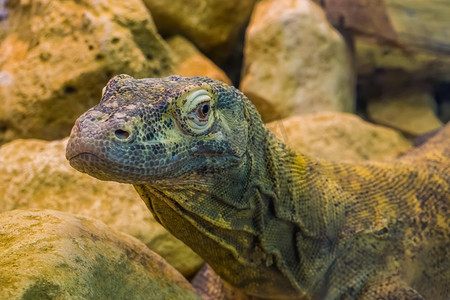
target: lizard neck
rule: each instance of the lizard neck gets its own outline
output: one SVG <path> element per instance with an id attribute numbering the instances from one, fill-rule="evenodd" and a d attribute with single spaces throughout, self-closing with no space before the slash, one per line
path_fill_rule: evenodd
<path id="1" fill-rule="evenodd" d="M 292 152 L 266 129 L 256 111 L 250 108 L 247 112 L 248 128 L 247 150 L 237 165 L 210 173 L 170 182 L 155 182 L 135 187 L 158 221 L 172 233 L 204 258 L 225 281 L 249 294 L 268 298 L 298 298 L 303 295 L 312 295 L 316 298 L 323 298 L 319 291 L 323 291 L 327 276 L 333 272 L 333 264 L 340 263 L 340 259 L 347 251 L 343 245 L 357 234 L 385 233 L 384 228 L 389 228 L 390 224 L 400 213 L 404 215 L 413 214 L 418 204 L 400 201 L 406 197 L 403 193 L 409 189 L 396 189 L 396 184 L 411 185 L 420 176 L 411 166 L 390 164 L 338 163 L 328 162 Z M 383 182 L 383 186 L 376 186 L 375 182 Z"/>
<path id="2" fill-rule="evenodd" d="M 278 271 L 278 276 L 283 278 L 297 291 L 297 295 L 314 295 L 316 290 L 320 290 L 323 278 L 334 258 L 333 247 L 329 246 L 336 237 L 333 219 L 326 215 L 327 206 L 320 203 L 329 201 L 322 195 L 318 198 L 312 195 L 320 190 L 318 182 L 313 183 L 314 172 L 312 168 L 328 168 L 327 164 L 308 156 L 296 153 L 289 149 L 262 125 L 264 139 L 252 144 L 254 148 L 249 152 L 254 166 L 251 183 L 248 188 L 253 190 L 251 200 L 255 205 L 255 223 L 258 228 L 259 235 L 258 239 L 260 249 L 273 261 Z"/>
<path id="3" fill-rule="evenodd" d="M 284 145 L 274 140 L 261 121 L 257 122 L 250 122 L 248 148 L 238 165 L 220 171 L 214 174 L 167 183 L 161 182 L 134 186 L 157 220 L 173 234 L 189 246 L 208 262 L 211 266 L 225 281 L 249 294 L 257 296 L 283 299 L 291 297 L 297 298 L 304 293 L 288 269 L 288 265 L 298 265 L 295 237 L 296 233 L 295 224 L 279 219 L 274 215 L 274 206 L 289 179 L 277 177 L 275 166 L 279 163 L 277 155 L 286 156 L 292 152 L 285 152 Z M 286 248 L 280 252 L 280 236 L 285 236 Z"/>
<path id="4" fill-rule="evenodd" d="M 250 160 L 247 156 L 240 168 L 241 172 L 232 171 L 219 177 L 209 178 L 208 183 L 199 181 L 196 186 L 190 184 L 168 187 L 161 185 L 136 185 L 135 187 L 157 220 L 174 235 L 184 242 L 202 257 L 226 282 L 248 294 L 264 298 L 268 297 L 278 299 L 297 298 L 301 293 L 295 283 L 295 279 L 288 280 L 280 271 L 284 265 L 280 255 L 268 252 L 265 248 L 263 235 L 266 229 L 264 224 L 267 207 L 265 197 L 259 193 L 254 175 L 256 174 Z M 286 234 L 286 230 L 292 230 L 292 226 L 286 223 L 287 226 L 279 226 L 274 222 L 270 224 L 275 239 L 278 232 L 282 235 Z M 295 252 L 293 247 L 290 252 Z"/>

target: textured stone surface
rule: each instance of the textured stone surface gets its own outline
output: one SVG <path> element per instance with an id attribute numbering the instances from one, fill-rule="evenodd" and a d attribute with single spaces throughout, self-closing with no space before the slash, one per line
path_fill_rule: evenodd
<path id="1" fill-rule="evenodd" d="M 394 41 L 396 38 L 396 34 L 387 12 L 387 8 L 384 0 L 317 0 L 314 2 L 321 4 L 325 11 L 329 20 L 334 26 L 349 30 L 357 34 L 362 33 L 365 35 L 370 35 L 384 41 Z"/>
<path id="2" fill-rule="evenodd" d="M 158 34 L 151 18 L 144 5 L 138 0 L 124 1 L 110 0 L 88 1 L 57 1 L 32 0 L 28 1 L 6 1 L 7 17 L 0 21 L 0 98 L 0 144 L 18 137 L 32 137 L 46 139 L 61 138 L 68 135 L 76 117 L 99 101 L 103 87 L 111 76 L 118 73 L 126 73 L 139 77 L 161 76 L 170 73 L 172 63 L 167 46 Z"/>
<path id="3" fill-rule="evenodd" d="M 426 92 L 414 89 L 410 89 L 396 95 L 387 95 L 379 99 L 373 99 L 368 104 L 367 110 L 369 118 L 378 124 L 382 124 L 399 130 L 413 136 L 417 136 L 428 132 L 438 128 L 443 125 L 434 113 L 436 109 L 434 100 L 431 95 Z"/>
<path id="4" fill-rule="evenodd" d="M 241 89 L 256 105 L 264 120 L 268 121 L 292 115 L 323 111 L 340 111 L 349 112 L 353 110 L 353 78 L 349 54 L 344 41 L 340 35 L 328 22 L 324 13 L 318 5 L 308 0 L 264 0 L 257 4 L 247 31 L 246 38 L 243 78 Z"/>
<path id="5" fill-rule="evenodd" d="M 190 39 L 199 49 L 210 57 L 218 60 L 222 60 L 229 55 L 232 46 L 235 42 L 239 32 L 248 20 L 256 0 L 192 0 L 188 1 L 182 0 L 173 0 L 169 2 L 166 0 L 142 0 L 149 9 L 161 34 L 166 35 L 173 35 L 180 34 Z"/>
<path id="6" fill-rule="evenodd" d="M 67 140 L 49 142 L 37 140 L 16 140 L 0 147 L 0 212 L 18 209 L 27 209 L 32 208 L 51 209 L 89 216 L 100 220 L 112 227 L 136 237 L 142 241 L 150 248 L 161 255 L 171 264 L 187 276 L 193 275 L 202 263 L 202 260 L 180 241 L 176 239 L 155 221 L 139 196 L 130 185 L 101 181 L 72 169 L 64 156 Z"/>
<path id="7" fill-rule="evenodd" d="M 198 299 L 189 283 L 172 267 L 138 240 L 130 236 L 113 230 L 101 222 L 93 219 L 51 210 L 37 210 L 29 211 L 17 210 L 0 214 L 0 280 L 1 284 L 0 299 Z"/>
<path id="8" fill-rule="evenodd" d="M 345 30 L 349 30 L 355 42 L 355 50 L 358 73 L 366 74 L 370 72 L 375 72 L 380 68 L 386 68 L 400 70 L 410 73 L 415 79 L 431 77 L 443 80 L 450 80 L 450 14 L 450 6 L 446 1 L 436 0 L 425 1 L 417 0 L 406 1 L 398 0 L 376 0 L 372 1 L 358 0 L 320 0 L 332 24 Z"/>
<path id="9" fill-rule="evenodd" d="M 186 39 L 181 36 L 175 36 L 168 39 L 167 42 L 172 49 L 174 61 L 175 62 L 174 73 L 180 75 L 187 77 L 200 76 L 205 76 L 231 84 L 230 80 L 224 72 L 208 58 L 198 51 L 197 48 Z"/>
<path id="10" fill-rule="evenodd" d="M 205 264 L 192 281 L 192 284 L 196 290 L 197 294 L 198 294 L 205 300 L 257 300 L 262 298 L 256 298 L 246 294 L 239 290 L 234 288 L 230 285 L 224 282 L 214 271 L 208 264 Z"/>
<path id="11" fill-rule="evenodd" d="M 286 143 L 293 149 L 302 153 L 330 160 L 351 160 L 355 161 L 366 160 L 381 160 L 393 158 L 406 151 L 411 149 L 411 143 L 399 133 L 395 130 L 367 122 L 355 115 L 345 113 L 331 112 L 326 112 L 299 116 L 295 116 L 272 122 L 268 124 L 269 129 L 278 137 Z"/>
<path id="12" fill-rule="evenodd" d="M 376 72 L 380 69 L 393 70 L 397 72 L 401 71 L 408 75 L 409 78 L 414 78 L 414 80 L 423 80 L 428 78 L 449 79 L 450 75 L 449 69 L 450 65 L 450 57 L 442 54 L 435 54 L 423 51 L 412 51 L 407 49 L 385 44 L 379 44 L 376 40 L 364 38 L 357 38 L 354 43 L 356 60 L 355 58 L 357 72 L 361 75 L 369 75 Z"/>
<path id="13" fill-rule="evenodd" d="M 357 35 L 370 35 L 380 40 L 393 42 L 415 48 L 420 48 L 438 52 L 446 51 L 450 51 L 450 20 L 448 16 L 450 12 L 450 7 L 446 1 L 438 0 L 431 0 L 427 1 L 417 0 L 404 1 L 400 0 L 324 0 L 315 2 L 321 3 L 326 12 L 331 23 L 335 26 L 351 30 Z"/>
<path id="14" fill-rule="evenodd" d="M 444 52 L 450 55 L 450 6 L 447 1 L 437 0 L 427 0 L 429 1 L 413 0 L 406 1 L 398 0 L 385 0 L 387 11 L 394 29 L 401 44 L 429 51 L 438 52 Z"/>

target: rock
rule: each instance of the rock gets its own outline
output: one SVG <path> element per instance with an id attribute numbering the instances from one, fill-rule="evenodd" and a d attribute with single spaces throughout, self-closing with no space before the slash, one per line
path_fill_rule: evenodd
<path id="1" fill-rule="evenodd" d="M 154 220 L 144 203 L 130 185 L 101 181 L 72 169 L 65 157 L 65 150 L 67 139 L 63 140 L 50 142 L 38 140 L 16 140 L 0 147 L 0 197 L 1 201 L 0 212 L 18 209 L 26 209 L 35 208 L 59 210 L 91 217 L 102 221 L 112 227 L 129 234 L 141 240 L 150 248 L 164 257 L 171 264 L 186 276 L 191 276 L 201 267 L 202 259 L 180 241 L 174 237 Z"/>
<path id="2" fill-rule="evenodd" d="M 351 31 L 352 38 L 355 42 L 355 49 L 358 73 L 376 72 L 379 68 L 400 69 L 410 73 L 415 78 L 426 78 L 430 77 L 442 80 L 450 80 L 450 30 L 450 6 L 445 1 L 435 0 L 426 1 L 414 0 L 410 1 L 392 0 L 373 1 L 357 0 L 323 0 L 322 3 L 332 24 L 341 29 Z"/>
<path id="3" fill-rule="evenodd" d="M 406 45 L 412 48 L 421 49 L 438 53 L 441 52 L 450 54 L 450 7 L 448 2 L 439 0 L 430 0 L 425 2 L 420 0 L 405 1 L 399 0 L 385 0 L 387 11 L 400 44 Z"/>
<path id="4" fill-rule="evenodd" d="M 342 36 L 329 24 L 321 8 L 310 0 L 264 0 L 257 4 L 247 31 L 246 38 L 243 77 L 241 84 L 241 90 L 254 102 L 261 114 L 264 121 L 269 121 L 293 115 L 324 111 L 338 111 L 349 112 L 353 111 L 354 101 L 353 89 L 354 91 L 352 68 L 349 54 Z"/>
<path id="5" fill-rule="evenodd" d="M 58 139 L 68 135 L 75 119 L 82 113 L 99 101 L 102 89 L 112 75 L 126 73 L 136 77 L 146 77 L 166 75 L 171 72 L 172 64 L 167 46 L 157 32 L 150 15 L 140 0 L 133 0 L 126 2 L 114 0 L 86 1 L 60 1 L 30 0 L 28 1 L 8 1 L 6 5 L 7 17 L 0 21 L 0 95 L 0 144 L 15 138 L 27 138 Z"/>
<path id="6" fill-rule="evenodd" d="M 189 1 L 177 0 L 170 1 L 170 5 L 166 0 L 142 0 L 150 11 L 154 19 L 160 33 L 167 36 L 172 35 L 182 35 L 186 37 L 191 41 L 203 52 L 215 60 L 223 61 L 229 55 L 239 33 L 249 18 L 256 0 L 248 0 L 244 1 L 236 0 L 193 0 Z"/>
<path id="7" fill-rule="evenodd" d="M 138 240 L 128 235 L 115 231 L 99 221 L 89 218 L 51 210 L 35 210 L 29 211 L 17 210 L 0 214 L 0 280 L 1 284 L 0 299 L 201 299 L 195 294 L 191 285 L 172 267 Z"/>
<path id="8" fill-rule="evenodd" d="M 304 154 L 331 160 L 350 160 L 354 161 L 373 160 L 383 160 L 397 157 L 398 155 L 411 149 L 411 142 L 409 141 L 398 132 L 392 129 L 369 123 L 363 120 L 358 116 L 346 113 L 332 112 L 326 112 L 306 115 L 294 116 L 267 124 L 268 128 L 279 138 L 294 150 Z"/>
<path id="9" fill-rule="evenodd" d="M 431 83 L 434 89 L 433 94 L 438 94 L 437 88 L 441 83 L 450 81 L 450 6 L 445 1 L 435 0 L 426 1 L 414 0 L 408 1 L 390 0 L 367 1 L 363 0 L 320 0 L 331 23 L 348 35 L 348 41 L 351 41 L 355 56 L 355 66 L 358 77 L 358 98 L 364 102 L 363 106 L 371 106 L 372 120 L 396 128 L 414 136 L 438 125 L 426 96 L 419 95 L 424 101 L 421 107 L 425 107 L 425 114 L 418 118 L 424 121 L 415 121 L 403 119 L 403 125 L 398 122 L 401 117 L 397 115 L 398 106 L 408 105 L 407 111 L 399 113 L 402 115 L 409 114 L 416 116 L 409 104 L 400 104 L 397 100 L 387 106 L 383 107 L 386 99 L 407 96 L 411 86 L 420 86 Z M 439 105 L 439 109 L 445 109 L 445 105 Z M 377 98 L 384 98 L 381 104 Z M 374 117 L 374 109 L 378 111 Z M 441 117 L 445 114 L 438 112 Z"/>
<path id="10" fill-rule="evenodd" d="M 199 295 L 205 300 L 216 300 L 221 299 L 225 300 L 229 299 L 236 300 L 256 300 L 262 298 L 256 298 L 246 294 L 239 290 L 224 282 L 215 272 L 208 264 L 205 264 L 192 281 L 192 285 L 193 285 L 198 295 Z"/>
<path id="11" fill-rule="evenodd" d="M 353 33 L 368 35 L 372 36 L 383 41 L 395 41 L 396 37 L 396 33 L 394 28 L 387 13 L 386 0 L 380 0 L 371 1 L 363 0 L 322 0 L 320 1 L 315 1 L 321 4 L 325 11 L 329 20 L 332 25 L 341 29 L 351 30 Z"/>
<path id="12" fill-rule="evenodd" d="M 438 53 L 433 54 L 429 52 L 409 49 L 380 43 L 373 39 L 363 38 L 357 38 L 354 43 L 356 68 L 358 74 L 365 76 L 373 74 L 376 76 L 380 69 L 391 70 L 398 73 L 400 71 L 407 75 L 407 80 L 424 81 L 429 79 L 440 80 L 450 80 L 450 56 Z"/>
<path id="13" fill-rule="evenodd" d="M 351 30 L 357 35 L 371 36 L 381 41 L 413 48 L 422 49 L 435 52 L 446 52 L 450 51 L 450 41 L 449 36 L 450 20 L 448 16 L 450 13 L 450 7 L 445 1 L 437 0 L 432 0 L 425 2 L 418 0 L 403 1 L 401 0 L 379 0 L 375 1 L 359 0 L 322 0 L 321 3 L 324 8 L 331 23 L 335 26 L 345 29 Z"/>
<path id="14" fill-rule="evenodd" d="M 175 64 L 174 73 L 186 77 L 205 76 L 231 84 L 230 80 L 224 72 L 208 58 L 198 51 L 197 48 L 186 39 L 181 36 L 175 36 L 168 39 L 167 42 L 172 50 Z"/>
<path id="15" fill-rule="evenodd" d="M 376 123 L 391 127 L 401 131 L 409 135 L 416 136 L 423 134 L 436 129 L 443 125 L 435 114 L 435 102 L 431 95 L 426 92 L 413 89 L 408 89 L 396 95 L 386 95 L 379 99 L 374 99 L 369 102 L 367 107 L 368 117 Z"/>

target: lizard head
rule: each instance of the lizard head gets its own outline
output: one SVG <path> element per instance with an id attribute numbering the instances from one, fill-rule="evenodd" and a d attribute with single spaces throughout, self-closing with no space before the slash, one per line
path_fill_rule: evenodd
<path id="1" fill-rule="evenodd" d="M 225 281 L 252 295 L 276 297 L 286 294 L 297 295 L 298 291 L 279 269 L 274 255 L 261 244 L 262 226 L 273 226 L 277 221 L 267 221 L 262 218 L 271 218 L 271 205 L 265 203 L 277 195 L 271 192 L 271 185 L 278 183 L 265 177 L 266 164 L 272 177 L 276 167 L 265 151 L 275 151 L 280 147 L 267 132 L 256 109 L 242 93 L 229 85 L 203 77 L 186 78 L 179 76 L 149 79 L 135 79 L 127 75 L 120 75 L 111 79 L 104 89 L 100 103 L 79 117 L 74 126 L 67 147 L 66 157 L 74 168 L 100 179 L 133 184 L 140 195 L 158 222 L 202 256 Z M 292 236 L 291 228 L 283 223 L 276 235 Z"/>
<path id="2" fill-rule="evenodd" d="M 237 97 L 238 90 L 221 82 L 206 78 L 199 77 L 187 78 L 179 76 L 159 78 L 136 79 L 127 75 L 118 75 L 111 79 L 105 87 L 100 103 L 79 117 L 72 130 L 67 148 L 66 157 L 74 168 L 102 180 L 111 180 L 125 183 L 142 184 L 160 180 L 171 180 L 220 171 L 238 164 L 246 149 L 247 131 L 241 97 Z"/>

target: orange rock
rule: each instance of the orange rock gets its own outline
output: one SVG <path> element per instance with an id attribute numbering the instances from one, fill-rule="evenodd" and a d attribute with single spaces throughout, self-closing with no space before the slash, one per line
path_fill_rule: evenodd
<path id="1" fill-rule="evenodd" d="M 175 68 L 175 74 L 187 77 L 201 76 L 205 76 L 231 84 L 231 82 L 227 75 L 213 62 L 195 48 L 196 47 L 186 39 L 180 36 L 176 36 L 171 38 L 167 41 L 174 54 Z"/>
<path id="2" fill-rule="evenodd" d="M 147 6 L 153 17 L 160 33 L 165 36 L 176 35 L 182 35 L 186 37 L 191 41 L 204 53 L 216 61 L 223 61 L 230 53 L 239 33 L 249 18 L 256 0 L 191 0 L 187 1 L 183 0 L 172 0 L 169 2 L 166 0 L 143 0 L 144 4 Z"/>

